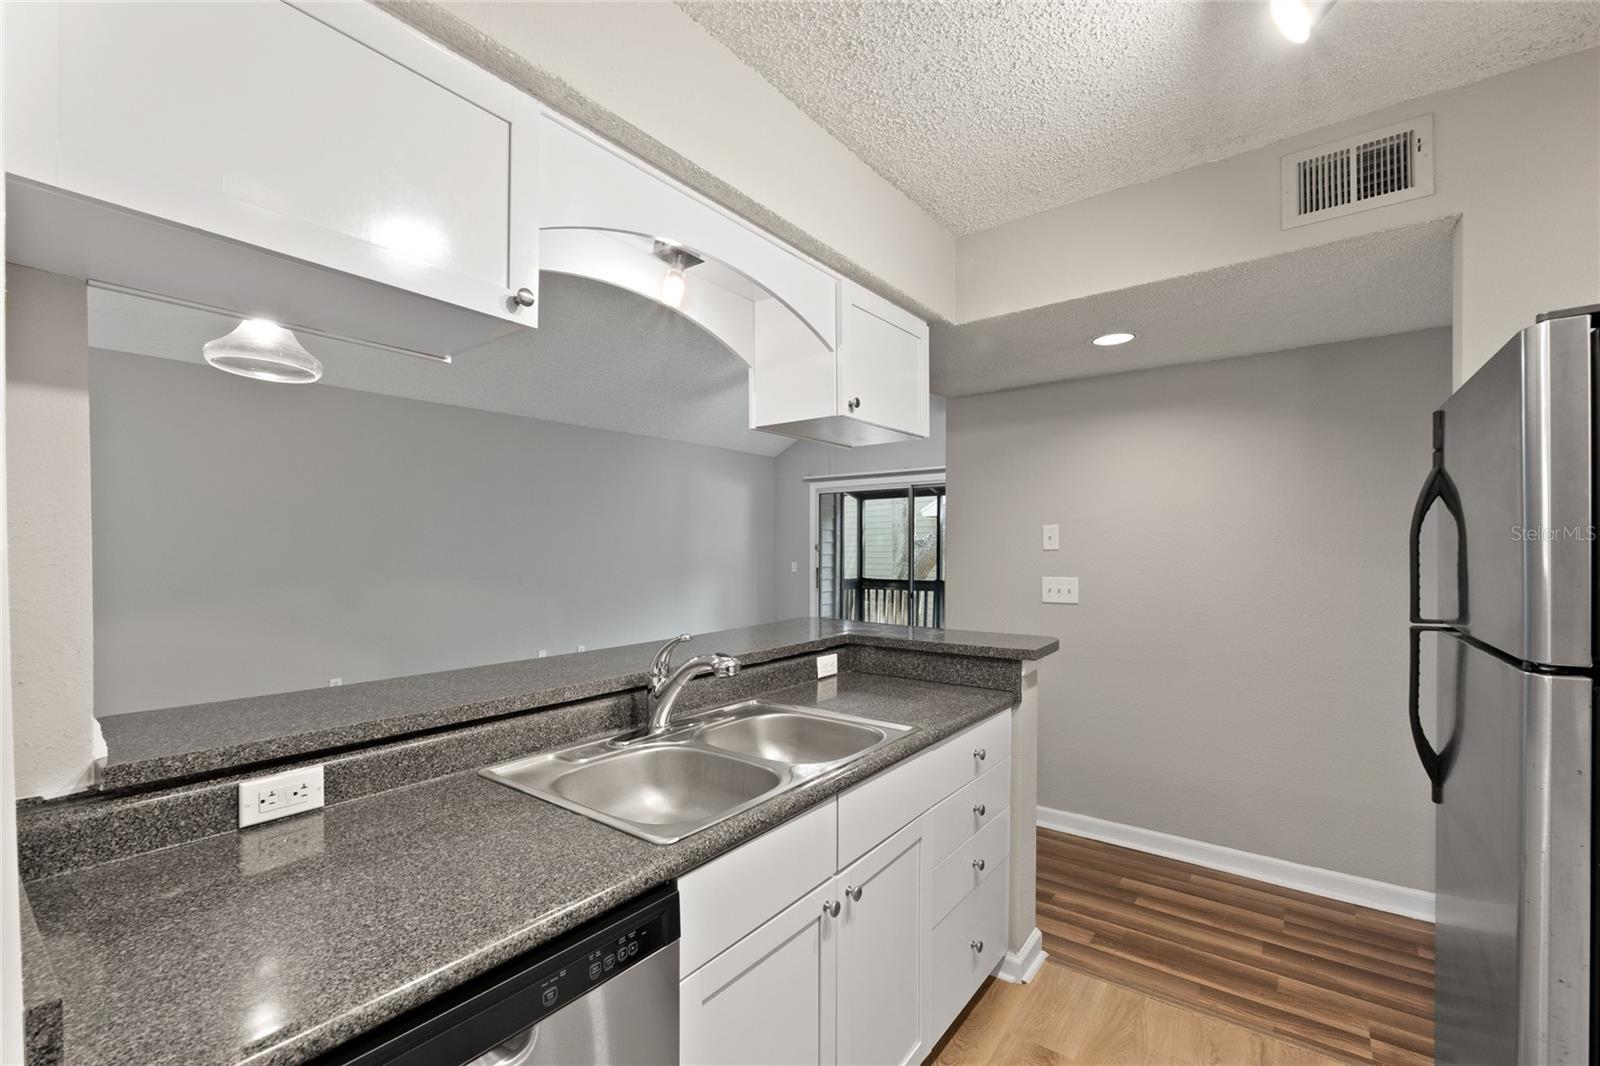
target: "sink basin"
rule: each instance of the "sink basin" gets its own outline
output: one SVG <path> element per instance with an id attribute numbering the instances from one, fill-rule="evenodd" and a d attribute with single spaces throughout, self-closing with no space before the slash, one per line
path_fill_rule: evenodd
<path id="1" fill-rule="evenodd" d="M 655 735 L 630 730 L 482 769 L 488 778 L 655 843 L 673 843 L 777 795 L 835 771 L 912 731 L 913 727 L 804 707 L 751 700 L 702 712 Z"/>
<path id="2" fill-rule="evenodd" d="M 632 750 L 568 771 L 551 782 L 552 791 L 575 804 L 639 825 L 661 826 L 704 821 L 774 789 L 782 782 L 781 774 L 770 768 L 689 747 L 647 747 Z"/>
<path id="3" fill-rule="evenodd" d="M 882 742 L 887 734 L 880 727 L 790 711 L 776 710 L 708 726 L 700 738 L 707 746 L 752 756 L 766 761 L 793 764 L 831 763 L 854 756 Z"/>

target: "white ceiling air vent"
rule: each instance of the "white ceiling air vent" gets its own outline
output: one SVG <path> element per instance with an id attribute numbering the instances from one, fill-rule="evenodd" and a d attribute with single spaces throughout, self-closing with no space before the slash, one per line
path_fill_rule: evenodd
<path id="1" fill-rule="evenodd" d="M 1426 116 L 1325 144 L 1283 158 L 1281 164 L 1282 194 L 1282 227 L 1286 229 L 1433 194 L 1432 115 Z"/>

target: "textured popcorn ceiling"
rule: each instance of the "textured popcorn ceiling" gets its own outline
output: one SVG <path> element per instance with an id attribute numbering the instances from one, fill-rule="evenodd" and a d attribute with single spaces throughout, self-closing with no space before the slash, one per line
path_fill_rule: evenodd
<path id="1" fill-rule="evenodd" d="M 957 397 L 1068 379 L 1277 351 L 1451 325 L 1452 216 L 1279 255 L 961 325 L 934 325 L 931 342 L 931 389 L 940 396 Z M 1089 344 L 1091 337 L 1114 331 L 1132 331 L 1138 338 L 1123 346 L 1103 348 Z"/>
<path id="2" fill-rule="evenodd" d="M 1600 3 L 1380 0 L 1344 0 L 1334 6 L 1308 45 L 1292 46 L 1273 29 L 1265 3 L 1074 0 L 1067 2 L 853 2 L 680 0 L 680 7 L 817 121 L 955 233 L 969 233 L 1070 202 L 1226 157 L 1390 105 L 1600 44 Z"/>

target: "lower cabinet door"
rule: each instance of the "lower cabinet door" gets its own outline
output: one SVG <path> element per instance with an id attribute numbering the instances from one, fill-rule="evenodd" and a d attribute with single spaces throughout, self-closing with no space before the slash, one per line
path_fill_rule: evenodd
<path id="1" fill-rule="evenodd" d="M 833 1064 L 836 1060 L 836 953 L 843 908 L 836 917 L 832 911 L 840 902 L 838 883 L 830 879 L 688 976 L 680 984 L 680 1060 L 688 1066 L 723 1064 L 730 1066 L 764 1066 L 768 1064 Z"/>
<path id="2" fill-rule="evenodd" d="M 924 1048 L 923 983 L 927 968 L 925 962 L 922 834 L 920 820 L 903 829 L 839 874 L 838 883 L 843 905 L 837 948 L 837 1057 L 841 1066 L 876 1066 L 920 1062 Z"/>

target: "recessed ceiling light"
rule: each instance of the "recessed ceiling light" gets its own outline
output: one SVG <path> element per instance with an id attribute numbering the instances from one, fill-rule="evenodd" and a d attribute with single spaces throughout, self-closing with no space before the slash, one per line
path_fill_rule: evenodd
<path id="1" fill-rule="evenodd" d="M 1274 22 L 1284 37 L 1295 43 L 1304 43 L 1309 39 L 1312 30 L 1332 6 L 1333 0 L 1270 0 L 1270 11 Z"/>
<path id="2" fill-rule="evenodd" d="M 1127 343 L 1135 339 L 1136 334 L 1131 332 L 1111 332 L 1093 337 L 1091 343 L 1097 346 L 1115 346 Z"/>

